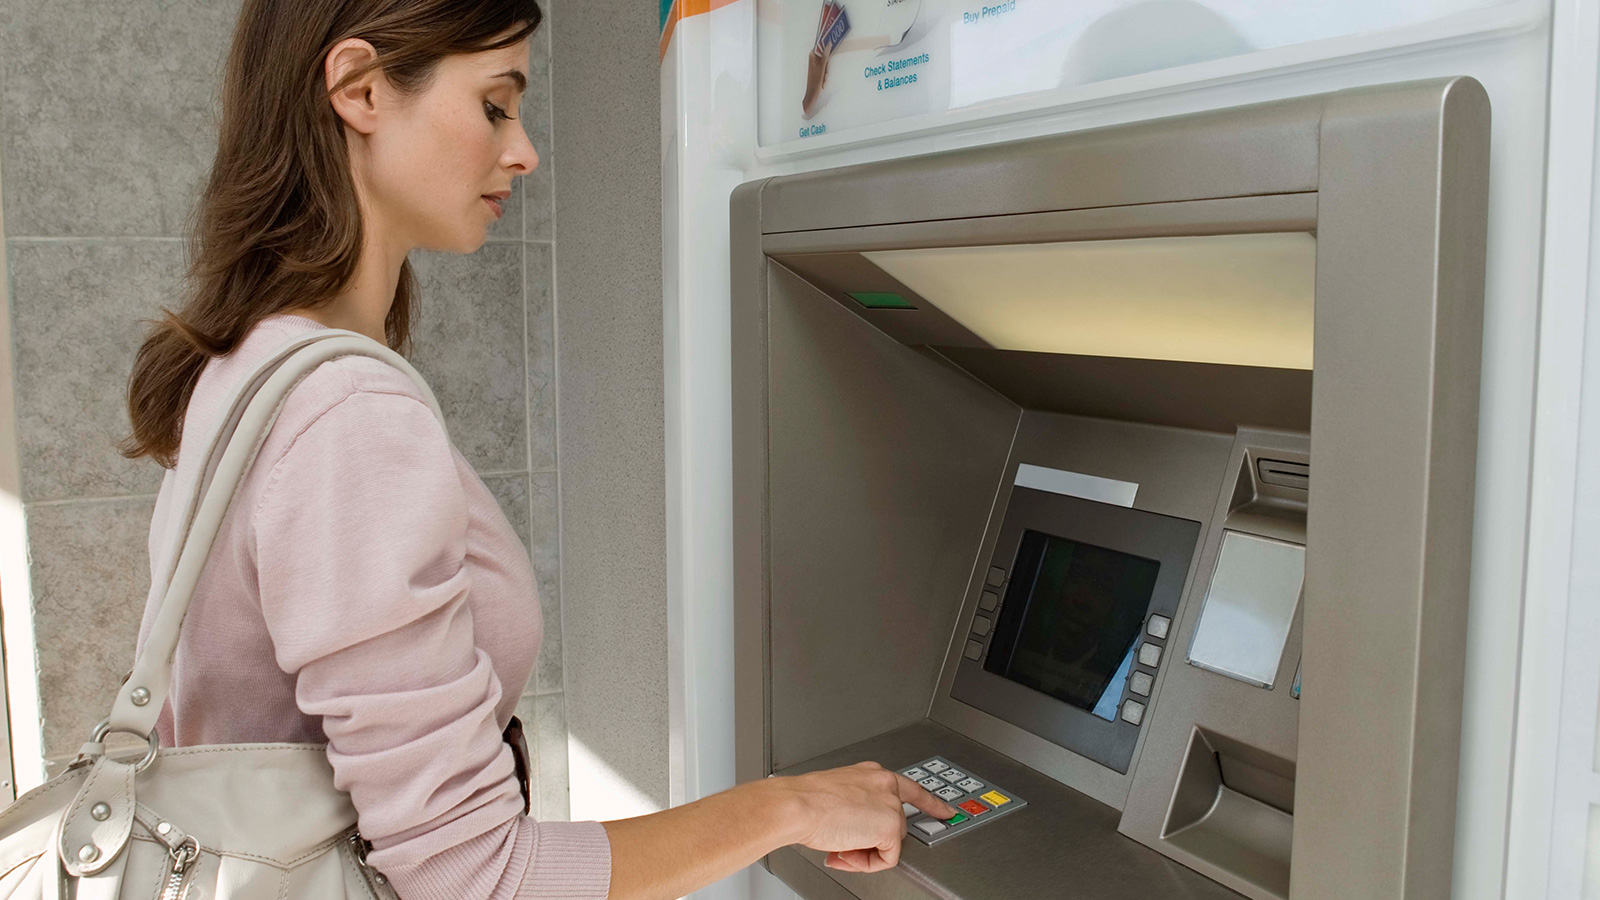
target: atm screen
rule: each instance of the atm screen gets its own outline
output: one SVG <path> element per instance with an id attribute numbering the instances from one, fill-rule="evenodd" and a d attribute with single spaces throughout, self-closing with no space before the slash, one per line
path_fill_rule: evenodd
<path id="1" fill-rule="evenodd" d="M 1106 720 L 1113 721 L 1132 662 L 1134 646 L 1150 604 L 1161 563 L 1157 561 L 1027 529 L 1023 535 L 985 669 L 997 675 L 1064 701 Z"/>

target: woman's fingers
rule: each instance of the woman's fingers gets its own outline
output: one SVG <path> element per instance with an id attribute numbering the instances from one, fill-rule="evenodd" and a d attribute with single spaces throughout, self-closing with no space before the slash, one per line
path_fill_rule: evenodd
<path id="1" fill-rule="evenodd" d="M 944 801 L 934 796 L 920 785 L 903 775 L 896 774 L 900 802 L 910 803 L 923 812 L 938 819 L 948 819 L 960 812 Z"/>

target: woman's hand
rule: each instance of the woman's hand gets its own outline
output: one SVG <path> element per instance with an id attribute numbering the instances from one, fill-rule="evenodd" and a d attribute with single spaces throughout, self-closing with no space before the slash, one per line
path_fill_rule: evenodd
<path id="1" fill-rule="evenodd" d="M 799 776 L 769 779 L 769 782 L 782 782 L 798 801 L 803 827 L 796 842 L 817 850 L 828 851 L 826 866 L 846 871 L 877 872 L 897 865 L 907 820 L 901 803 L 909 803 L 934 818 L 947 819 L 959 812 L 901 774 L 887 770 L 873 762 L 862 762 L 851 766 L 815 772 Z"/>
<path id="2" fill-rule="evenodd" d="M 903 801 L 943 820 L 958 812 L 907 778 L 869 761 L 855 765 L 796 776 L 779 776 L 752 781 L 693 802 L 656 813 L 604 823 L 611 846 L 610 900 L 666 900 L 682 897 L 755 862 L 778 848 L 797 843 L 828 852 L 827 866 L 847 871 L 875 872 L 897 865 L 906 827 Z"/>

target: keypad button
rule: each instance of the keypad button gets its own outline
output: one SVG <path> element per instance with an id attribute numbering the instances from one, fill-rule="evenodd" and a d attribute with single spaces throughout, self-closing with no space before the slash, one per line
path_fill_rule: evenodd
<path id="1" fill-rule="evenodd" d="M 1170 618 L 1160 615 L 1152 615 L 1147 625 L 1147 633 L 1153 637 L 1165 640 L 1168 636 L 1170 625 Z"/>
<path id="2" fill-rule="evenodd" d="M 947 825 L 954 826 L 968 820 L 968 816 L 962 813 L 958 813 L 947 819 L 943 820 Z"/>
<path id="3" fill-rule="evenodd" d="M 936 796 L 944 800 L 949 801 L 957 799 L 963 795 L 963 792 L 953 787 L 945 786 L 934 792 Z"/>
<path id="4" fill-rule="evenodd" d="M 991 807 L 999 807 L 1011 802 L 1010 798 L 996 791 L 990 791 L 981 795 L 981 799 L 988 803 Z"/>
<path id="5" fill-rule="evenodd" d="M 964 650 L 964 655 L 967 659 L 974 660 L 980 659 L 982 654 L 982 644 L 974 640 L 968 640 Z"/>
<path id="6" fill-rule="evenodd" d="M 945 786 L 939 779 L 930 776 L 919 781 L 918 783 L 927 790 L 936 790 Z"/>
<path id="7" fill-rule="evenodd" d="M 1141 665 L 1153 668 L 1158 667 L 1162 656 L 1162 646 L 1146 643 L 1141 644 L 1138 653 L 1138 660 Z"/>
<path id="8" fill-rule="evenodd" d="M 902 806 L 904 814 L 908 817 L 918 814 L 919 810 L 913 805 L 909 803 L 903 803 Z"/>
<path id="9" fill-rule="evenodd" d="M 958 788 L 970 793 L 983 789 L 984 784 L 974 779 L 968 778 L 956 784 Z"/>
<path id="10" fill-rule="evenodd" d="M 980 610 L 987 612 L 992 612 L 997 607 L 999 598 L 997 593 L 990 591 L 985 591 L 981 594 L 979 606 Z"/>
<path id="11" fill-rule="evenodd" d="M 998 567 L 989 567 L 986 578 L 986 584 L 993 587 L 998 587 L 1004 582 L 1005 576 L 1005 570 Z"/>
<path id="12" fill-rule="evenodd" d="M 1149 673 L 1134 671 L 1130 677 L 1129 688 L 1132 693 L 1148 697 L 1153 687 L 1153 677 Z"/>
<path id="13" fill-rule="evenodd" d="M 913 823 L 913 826 L 930 836 L 937 834 L 945 830 L 948 826 L 941 822 L 931 818 L 926 818 Z"/>
<path id="14" fill-rule="evenodd" d="M 1124 702 L 1121 714 L 1121 718 L 1125 721 L 1136 726 L 1140 724 L 1145 711 L 1145 705 L 1135 700 L 1130 699 Z"/>
<path id="15" fill-rule="evenodd" d="M 980 637 L 988 634 L 992 625 L 992 620 L 986 617 L 980 615 L 975 617 L 973 621 L 972 633 Z"/>
<path id="16" fill-rule="evenodd" d="M 953 784 L 965 779 L 967 777 L 966 773 L 950 767 L 938 775 L 947 782 Z"/>
<path id="17" fill-rule="evenodd" d="M 918 782 L 924 778 L 928 777 L 929 773 L 918 767 L 914 767 L 903 772 L 904 776 Z"/>
<path id="18" fill-rule="evenodd" d="M 988 807 L 985 806 L 980 802 L 976 800 L 969 800 L 959 804 L 959 807 L 971 815 L 975 817 L 988 811 Z"/>
<path id="19" fill-rule="evenodd" d="M 937 774 L 949 768 L 947 764 L 934 760 L 923 763 L 921 767 L 928 771 Z"/>

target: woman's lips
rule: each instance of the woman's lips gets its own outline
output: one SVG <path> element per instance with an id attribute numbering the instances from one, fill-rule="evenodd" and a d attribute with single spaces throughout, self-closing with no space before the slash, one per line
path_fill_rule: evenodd
<path id="1" fill-rule="evenodd" d="M 497 199 L 484 195 L 482 198 L 491 208 L 497 220 L 503 216 L 503 208 Z"/>

